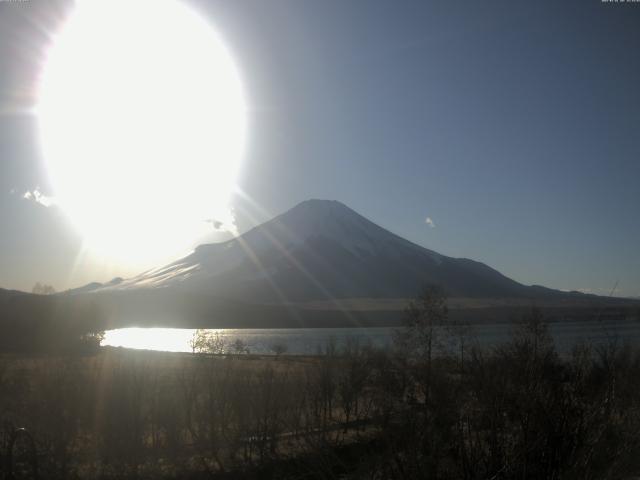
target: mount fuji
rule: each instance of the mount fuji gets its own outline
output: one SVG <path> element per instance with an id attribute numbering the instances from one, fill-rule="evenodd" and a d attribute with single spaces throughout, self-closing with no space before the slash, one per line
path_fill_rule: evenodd
<path id="1" fill-rule="evenodd" d="M 308 200 L 231 240 L 221 243 L 201 245 L 188 255 L 169 264 L 127 279 L 117 278 L 105 284 L 93 283 L 58 295 L 65 303 L 98 309 L 105 329 L 129 326 L 175 326 L 216 328 L 315 327 L 397 325 L 408 300 L 427 285 L 440 285 L 448 295 L 451 316 L 476 322 L 517 319 L 534 304 L 546 309 L 551 317 L 561 319 L 592 316 L 596 306 L 621 307 L 623 300 L 520 284 L 482 263 L 468 259 L 448 257 L 413 243 L 375 224 L 340 202 L 324 200 Z"/>
<path id="2" fill-rule="evenodd" d="M 406 240 L 375 224 L 338 201 L 308 200 L 236 238 L 223 243 L 200 245 L 191 254 L 168 265 L 147 271 L 133 278 L 102 285 L 92 284 L 93 292 L 119 292 L 149 289 L 166 289 L 206 294 L 222 298 L 263 303 L 300 302 L 354 298 L 405 298 L 414 296 L 425 285 L 440 284 L 451 297 L 482 298 L 534 298 L 562 293 L 540 287 L 528 287 L 508 278 L 485 264 L 468 259 L 447 257 Z"/>

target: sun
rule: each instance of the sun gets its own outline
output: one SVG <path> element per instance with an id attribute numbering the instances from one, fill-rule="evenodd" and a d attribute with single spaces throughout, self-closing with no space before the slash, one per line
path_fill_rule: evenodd
<path id="1" fill-rule="evenodd" d="M 234 188 L 244 149 L 246 129 L 246 106 L 240 77 L 229 52 L 209 24 L 177 0 L 87 0 L 77 2 L 61 31 L 54 38 L 43 68 L 36 107 L 42 147 L 57 204 L 64 209 L 83 236 L 88 247 L 106 257 L 121 260 L 143 261 L 180 254 L 213 229 L 212 224 L 230 224 L 229 198 Z"/>

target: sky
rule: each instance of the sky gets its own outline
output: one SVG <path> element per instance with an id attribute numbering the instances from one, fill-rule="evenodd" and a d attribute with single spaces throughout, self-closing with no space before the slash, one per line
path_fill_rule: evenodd
<path id="1" fill-rule="evenodd" d="M 188 0 L 188 4 L 218 32 L 235 61 L 247 96 L 248 119 L 247 142 L 236 190 L 232 203 L 239 233 L 309 198 L 337 199 L 378 224 L 410 240 L 443 254 L 480 260 L 521 283 L 609 295 L 640 296 L 640 217 L 637 211 L 640 204 L 640 3 L 577 1 L 495 1 L 259 0 L 227 1 Z M 52 193 L 32 113 L 36 83 L 53 32 L 62 26 L 70 3 L 56 0 L 0 1 L 0 287 L 30 290 L 36 282 L 51 284 L 58 290 L 138 273 L 129 266 L 106 263 L 83 252 L 83 239 L 63 210 L 25 197 L 26 192 Z"/>

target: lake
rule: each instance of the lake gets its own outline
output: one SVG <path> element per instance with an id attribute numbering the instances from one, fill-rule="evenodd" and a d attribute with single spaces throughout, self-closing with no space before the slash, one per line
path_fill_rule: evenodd
<path id="1" fill-rule="evenodd" d="M 330 342 L 334 342 L 338 348 L 350 341 L 355 341 L 362 345 L 367 344 L 383 348 L 390 347 L 395 328 L 382 327 L 378 328 L 311 328 L 289 329 L 226 329 L 208 330 L 220 335 L 226 345 L 231 346 L 236 340 L 241 339 L 252 354 L 271 354 L 273 345 L 283 345 L 286 349 L 287 354 L 302 355 L 316 353 Z M 560 352 L 569 352 L 574 345 L 585 342 L 600 344 L 612 339 L 633 344 L 640 345 L 640 322 L 628 320 L 614 321 L 583 321 L 556 323 L 549 324 L 550 331 Z M 175 352 L 191 352 L 190 341 L 197 330 L 178 328 L 125 328 L 106 331 L 102 345 L 107 346 Z M 485 324 L 472 327 L 471 341 L 483 346 L 493 346 L 509 340 L 514 327 L 510 324 Z"/>

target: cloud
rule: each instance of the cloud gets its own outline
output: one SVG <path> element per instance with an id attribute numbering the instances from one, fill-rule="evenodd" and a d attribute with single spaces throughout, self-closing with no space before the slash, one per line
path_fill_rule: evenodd
<path id="1" fill-rule="evenodd" d="M 426 217 L 425 222 L 429 227 L 434 228 L 435 228 L 436 225 L 435 224 L 431 217 Z"/>
<path id="2" fill-rule="evenodd" d="M 214 219 L 210 219 L 205 222 L 210 223 L 211 223 L 213 227 L 215 230 L 219 230 L 222 229 L 223 225 L 224 224 L 220 221 Z"/>
<path id="3" fill-rule="evenodd" d="M 210 218 L 205 220 L 205 222 L 211 224 L 213 228 L 216 232 L 229 233 L 234 236 L 238 236 L 238 230 L 236 225 L 235 218 L 232 211 L 228 210 L 230 211 L 224 213 L 221 218 Z"/>
<path id="4" fill-rule="evenodd" d="M 45 207 L 49 207 L 55 203 L 53 197 L 46 196 L 41 193 L 37 187 L 34 190 L 28 191 L 24 193 L 23 198 L 29 200 L 33 201 Z"/>

